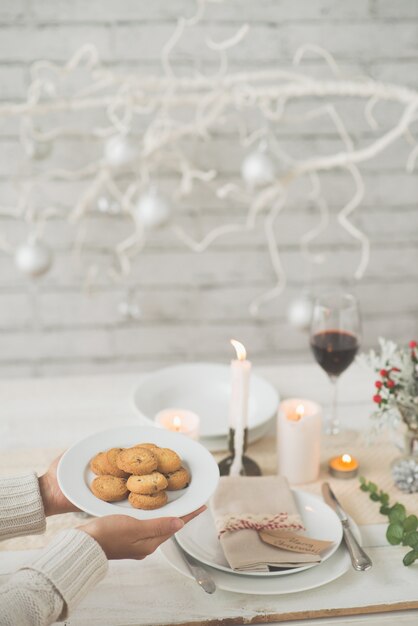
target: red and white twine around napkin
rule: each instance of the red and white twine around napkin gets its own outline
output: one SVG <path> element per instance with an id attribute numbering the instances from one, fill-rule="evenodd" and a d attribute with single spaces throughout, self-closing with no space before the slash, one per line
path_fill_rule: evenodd
<path id="1" fill-rule="evenodd" d="M 239 515 L 225 515 L 216 518 L 215 523 L 218 534 L 218 538 L 228 532 L 233 532 L 246 529 L 250 529 L 258 531 L 265 530 L 292 530 L 294 531 L 305 530 L 300 515 L 296 514 L 281 513 L 275 514 L 259 514 L 259 515 L 243 513 Z"/>

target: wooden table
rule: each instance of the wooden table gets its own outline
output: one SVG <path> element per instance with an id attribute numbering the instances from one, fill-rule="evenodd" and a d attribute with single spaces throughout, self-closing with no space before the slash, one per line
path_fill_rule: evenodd
<path id="1" fill-rule="evenodd" d="M 286 596 L 246 596 L 219 591 L 213 596 L 207 596 L 191 581 L 179 575 L 167 565 L 161 554 L 157 553 L 141 562 L 124 561 L 111 564 L 109 575 L 82 603 L 67 623 L 74 626 L 118 626 L 178 623 L 181 615 L 196 624 L 231 624 L 244 623 L 233 618 L 240 609 L 247 623 L 264 623 L 263 614 L 276 611 L 290 615 L 294 607 L 318 610 L 322 608 L 319 590 Z M 7 449 L 38 448 L 62 448 L 98 430 L 137 421 L 138 415 L 132 402 L 133 390 L 141 377 L 133 374 L 27 380 L 0 380 L 0 448 Z M 323 589 L 344 599 L 346 605 L 355 604 L 352 594 L 372 598 L 384 595 L 389 600 L 402 602 L 413 593 L 418 579 L 416 567 L 406 568 L 401 565 L 401 552 L 384 544 L 381 532 L 376 528 L 365 537 L 378 571 L 378 587 L 368 589 L 352 571 Z M 282 397 L 302 396 L 316 400 L 325 406 L 329 403 L 330 388 L 325 375 L 315 364 L 262 367 L 254 369 L 277 387 Z M 353 428 L 362 429 L 367 425 L 372 406 L 370 399 L 373 387 L 373 374 L 354 364 L 341 379 L 340 405 L 342 422 Z M 318 625 L 351 624 L 377 625 L 394 624 L 417 625 L 418 610 L 344 617 L 318 618 L 314 623 Z M 18 564 L 29 557 L 26 552 L 2 552 L 0 556 L 0 576 L 15 569 Z M 296 620 L 292 624 L 303 626 L 312 622 Z M 225 620 L 217 622 L 220 608 Z M 149 614 L 143 613 L 145 601 Z M 229 618 L 224 614 L 228 606 Z"/>

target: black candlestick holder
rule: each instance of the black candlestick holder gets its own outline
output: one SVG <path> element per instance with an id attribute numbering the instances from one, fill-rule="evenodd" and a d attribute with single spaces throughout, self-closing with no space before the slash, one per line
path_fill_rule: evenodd
<path id="1" fill-rule="evenodd" d="M 230 428 L 229 430 L 228 449 L 231 454 L 222 460 L 218 464 L 221 476 L 229 475 L 230 473 L 231 466 L 235 457 L 235 429 Z M 242 462 L 242 468 L 239 475 L 246 476 L 261 476 L 261 470 L 256 462 L 244 454 L 243 453 Z M 244 428 L 244 440 L 243 451 L 246 452 L 248 441 L 248 429 Z"/>

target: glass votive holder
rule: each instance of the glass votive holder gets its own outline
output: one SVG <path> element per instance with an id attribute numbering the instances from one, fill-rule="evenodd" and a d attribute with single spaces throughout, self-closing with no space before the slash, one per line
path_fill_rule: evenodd
<path id="1" fill-rule="evenodd" d="M 358 473 L 359 468 L 359 464 L 357 460 L 347 453 L 342 454 L 342 455 L 331 458 L 328 462 L 328 468 L 329 474 L 335 478 L 342 479 L 350 479 L 356 477 Z"/>
<path id="2" fill-rule="evenodd" d="M 173 432 L 178 432 L 187 436 L 197 441 L 199 437 L 200 417 L 195 413 L 188 410 L 176 408 L 167 408 L 155 414 L 154 422 L 159 426 Z"/>

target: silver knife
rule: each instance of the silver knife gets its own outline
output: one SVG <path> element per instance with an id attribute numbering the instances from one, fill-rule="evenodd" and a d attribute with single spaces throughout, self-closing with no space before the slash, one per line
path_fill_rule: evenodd
<path id="1" fill-rule="evenodd" d="M 186 552 L 181 546 L 175 536 L 172 536 L 180 553 L 188 567 L 191 573 L 196 581 L 205 592 L 209 594 L 213 594 L 216 590 L 216 585 L 214 581 L 207 571 L 201 566 L 199 562 Z"/>
<path id="2" fill-rule="evenodd" d="M 348 549 L 353 567 L 358 571 L 364 571 L 369 570 L 372 566 L 372 561 L 359 544 L 351 530 L 347 514 L 345 513 L 337 499 L 329 484 L 325 482 L 322 485 L 322 491 L 323 497 L 326 502 L 337 514 L 342 524 L 344 540 Z"/>

